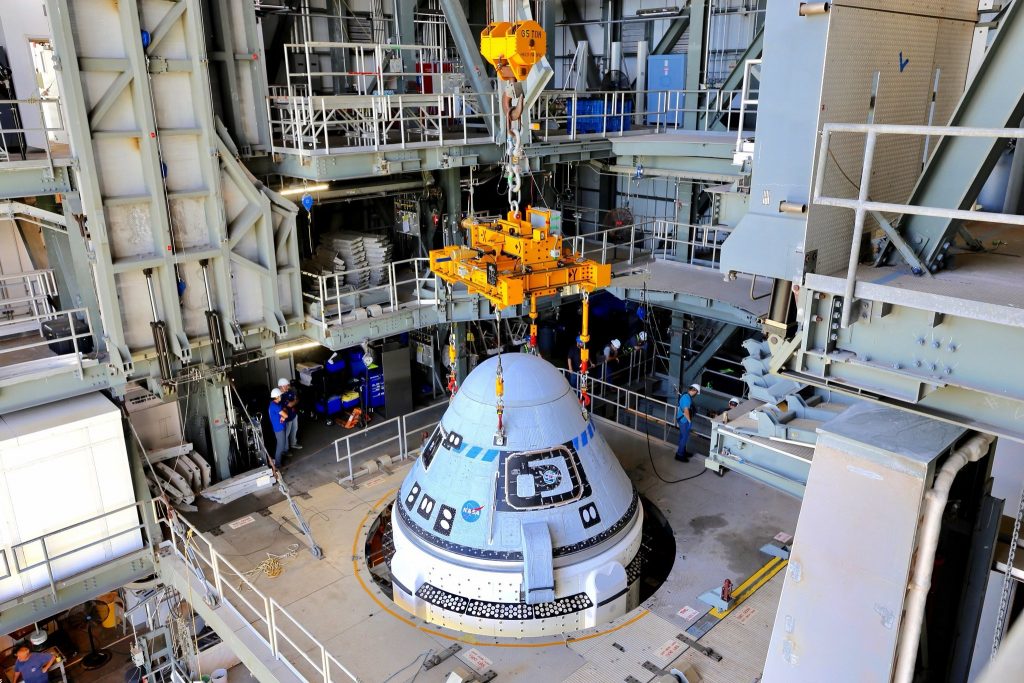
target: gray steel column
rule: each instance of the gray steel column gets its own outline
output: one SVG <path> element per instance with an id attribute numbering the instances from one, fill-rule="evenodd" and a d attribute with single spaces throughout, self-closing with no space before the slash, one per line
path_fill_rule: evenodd
<path id="1" fill-rule="evenodd" d="M 395 10 L 397 14 L 397 26 L 399 34 L 396 39 L 399 44 L 410 45 L 416 44 L 414 19 L 416 0 L 395 0 Z M 403 73 L 411 73 L 415 68 L 414 58 L 411 53 L 402 50 L 401 55 Z M 405 92 L 405 80 L 399 78 L 397 92 L 401 93 Z"/>
<path id="2" fill-rule="evenodd" d="M 450 168 L 440 171 L 441 185 L 445 197 L 447 220 L 444 228 L 446 235 L 446 244 L 462 244 L 460 225 L 462 212 L 460 179 L 461 173 L 459 168 Z"/>
<path id="3" fill-rule="evenodd" d="M 210 445 L 213 452 L 206 455 L 212 458 L 217 478 L 222 480 L 230 477 L 231 438 L 225 402 L 225 388 L 228 383 L 221 377 L 202 382 L 202 388 L 210 438 Z"/>
<path id="4" fill-rule="evenodd" d="M 692 0 L 690 6 L 690 14 L 689 37 L 687 47 L 686 76 L 685 89 L 694 91 L 698 90 L 702 84 L 702 72 L 704 64 L 704 54 L 707 47 L 704 42 L 704 34 L 706 22 L 707 6 L 706 0 Z M 688 129 L 695 129 L 697 125 L 697 111 L 685 112 L 684 119 L 684 127 Z M 690 97 L 686 101 L 690 103 Z"/>
<path id="5" fill-rule="evenodd" d="M 493 137 L 495 133 L 492 102 L 489 96 L 493 91 L 490 82 L 488 70 L 479 52 L 478 37 L 474 35 L 470 28 L 461 3 L 457 0 L 440 0 L 441 9 L 448 20 L 448 26 L 455 44 L 464 63 L 467 77 L 474 90 L 480 97 L 479 105 L 484 117 L 488 133 Z"/>

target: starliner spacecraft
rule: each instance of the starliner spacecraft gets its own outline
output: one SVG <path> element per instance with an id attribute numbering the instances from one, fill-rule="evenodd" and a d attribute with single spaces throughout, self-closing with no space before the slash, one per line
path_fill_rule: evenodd
<path id="1" fill-rule="evenodd" d="M 506 637 L 529 637 L 563 633 L 589 627 L 619 617 L 637 605 L 643 513 L 637 492 L 592 421 L 584 417 L 576 394 L 555 367 L 533 354 L 503 354 L 501 358 L 506 385 L 504 399 L 504 439 L 496 437 L 496 357 L 485 361 L 467 377 L 401 487 L 391 512 L 395 551 L 391 565 L 394 602 L 428 622 L 465 632 Z"/>

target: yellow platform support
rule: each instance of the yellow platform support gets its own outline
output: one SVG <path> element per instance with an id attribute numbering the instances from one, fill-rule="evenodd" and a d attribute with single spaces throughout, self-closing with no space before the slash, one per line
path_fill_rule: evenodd
<path id="1" fill-rule="evenodd" d="M 470 292 L 482 295 L 500 309 L 524 303 L 528 297 L 542 297 L 562 291 L 569 293 L 594 290 L 610 285 L 611 266 L 586 259 L 574 252 L 561 236 L 551 232 L 551 211 L 528 206 L 525 220 L 510 212 L 506 219 L 488 222 L 470 218 L 463 221 L 462 227 L 468 231 L 469 247 L 450 246 L 430 252 L 430 266 L 432 271 L 446 282 L 465 284 Z"/>

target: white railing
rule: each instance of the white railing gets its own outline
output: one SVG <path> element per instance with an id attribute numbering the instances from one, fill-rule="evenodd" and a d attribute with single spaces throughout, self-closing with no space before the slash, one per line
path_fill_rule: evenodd
<path id="1" fill-rule="evenodd" d="M 419 257 L 385 264 L 331 273 L 302 272 L 305 279 L 303 296 L 306 302 L 312 304 L 311 313 L 326 332 L 329 327 L 358 318 L 361 314 L 356 312 L 374 305 L 381 305 L 381 313 L 393 313 L 403 308 L 438 304 L 435 275 L 429 270 L 429 259 Z M 382 270 L 385 281 L 380 284 L 361 287 L 345 284 L 348 278 L 359 279 L 362 275 L 380 276 Z"/>
<path id="2" fill-rule="evenodd" d="M 448 406 L 448 402 L 442 402 L 393 418 L 340 438 L 334 442 L 336 462 L 347 464 L 348 474 L 342 481 L 353 481 L 355 468 L 352 459 L 385 449 L 404 460 L 414 453 L 418 453 L 422 441 L 422 431 L 431 432 Z"/>
<path id="3" fill-rule="evenodd" d="M 731 233 L 733 227 L 721 225 L 687 224 L 658 219 L 648 223 L 649 231 L 644 234 L 645 249 L 657 259 L 677 261 L 714 269 L 719 269 L 722 245 Z"/>
<path id="4" fill-rule="evenodd" d="M 58 158 L 69 158 L 71 154 L 63 121 L 60 104 L 58 98 L 42 97 L 25 99 L 0 99 L 0 112 L 7 112 L 10 116 L 5 118 L 10 123 L 4 124 L 5 117 L 0 117 L 0 167 L 5 163 L 35 159 L 45 159 L 52 179 L 53 159 Z M 41 136 L 41 147 L 29 147 L 27 135 Z M 26 118 L 39 121 L 34 125 L 24 124 Z"/>
<path id="5" fill-rule="evenodd" d="M 841 327 L 849 327 L 856 280 L 856 273 L 860 258 L 860 247 L 867 215 L 891 213 L 902 215 L 916 215 L 968 221 L 1024 226 L 1024 216 L 1012 214 L 982 212 L 876 201 L 870 200 L 870 184 L 874 168 L 875 149 L 879 135 L 921 136 L 928 140 L 932 137 L 959 137 L 1024 139 L 1024 128 L 978 128 L 917 125 L 826 123 L 823 127 L 811 201 L 813 204 L 845 208 L 855 211 L 854 225 L 844 291 L 845 304 L 842 308 Z M 825 196 L 822 192 L 832 136 L 838 133 L 862 134 L 866 136 L 860 179 L 856 198 Z"/>
<path id="6" fill-rule="evenodd" d="M 268 114 L 275 153 L 297 153 L 309 156 L 368 150 L 405 149 L 416 146 L 455 146 L 491 141 L 485 119 L 483 99 L 490 100 L 490 111 L 494 112 L 496 99 L 493 94 L 458 93 L 422 94 L 313 96 L 291 94 L 270 96 L 267 100 Z"/>
<path id="7" fill-rule="evenodd" d="M 703 130 L 710 130 L 720 119 L 728 128 L 742 121 L 739 111 L 732 107 L 732 102 L 741 91 L 727 91 L 712 99 L 705 90 L 584 91 L 543 91 L 531 110 L 530 119 L 537 129 L 533 139 L 544 140 L 578 139 L 582 137 L 622 137 L 637 127 L 646 132 L 658 133 L 684 129 L 694 124 L 688 118 L 694 119 Z"/>
<path id="8" fill-rule="evenodd" d="M 449 86 L 462 83 L 462 75 L 453 73 L 444 47 L 427 45 L 379 44 L 346 42 L 308 41 L 310 42 L 284 44 L 287 87 L 302 86 L 309 93 L 328 91 L 335 93 L 350 92 L 357 95 L 386 95 L 401 83 L 406 92 L 416 88 L 422 95 L 448 91 L 445 87 L 447 78 Z M 318 65 L 332 61 L 346 65 L 341 70 L 321 69 Z M 403 71 L 403 63 L 416 65 L 416 71 Z M 428 81 L 432 84 L 429 93 L 425 87 Z"/>
<path id="9" fill-rule="evenodd" d="M 298 153 L 307 156 L 358 151 L 468 145 L 491 141 L 487 126 L 500 129 L 501 95 L 493 92 L 386 93 L 374 91 L 351 94 L 315 94 L 322 89 L 310 77 L 288 87 L 275 86 L 268 90 L 267 107 L 275 153 Z M 627 136 L 632 129 L 658 133 L 685 129 L 695 121 L 701 130 L 710 130 L 719 122 L 742 131 L 743 111 L 733 105 L 754 102 L 740 90 L 719 93 L 699 90 L 654 90 L 646 91 L 605 91 L 581 93 L 573 91 L 543 91 L 525 118 L 532 123 L 532 140 L 550 142 Z M 313 72 L 318 79 L 332 75 L 328 72 Z M 370 72 L 375 79 L 381 74 Z"/>
<path id="10" fill-rule="evenodd" d="M 345 678 L 352 681 L 359 680 L 327 650 L 323 643 L 298 622 L 291 614 L 274 599 L 266 595 L 214 547 L 210 541 L 183 517 L 153 501 L 157 519 L 169 530 L 172 548 L 177 556 L 189 567 L 198 566 L 208 588 L 213 590 L 223 606 L 227 605 L 244 621 L 246 626 L 267 649 L 271 658 L 281 662 L 302 681 L 318 680 L 328 683 Z M 303 672 L 298 667 L 307 665 L 311 669 Z M 307 676 L 311 671 L 315 673 L 314 677 Z"/>
<path id="11" fill-rule="evenodd" d="M 744 153 L 743 136 L 744 136 L 743 121 L 748 113 L 756 113 L 759 100 L 759 89 L 762 59 L 749 59 L 744 64 L 742 87 L 739 92 L 740 96 L 739 125 L 737 131 L 735 151 L 737 155 Z M 758 87 L 752 86 L 756 79 Z"/>
<path id="12" fill-rule="evenodd" d="M 0 347 L 0 368 L 19 361 L 9 361 L 16 356 L 7 355 L 47 346 L 58 356 L 75 354 L 78 376 L 82 374 L 82 347 L 86 339 L 92 337 L 92 329 L 88 311 L 85 307 L 63 311 L 46 312 L 35 315 L 27 315 L 14 322 L 0 321 L 0 339 L 7 335 L 4 329 L 9 326 L 19 328 L 28 323 L 39 329 L 46 322 L 64 319 L 68 321 L 68 333 L 49 339 L 45 338 L 38 341 L 26 341 Z M 85 327 L 80 332 L 76 328 L 76 321 L 84 322 Z M 64 347 L 66 350 L 58 351 L 54 350 L 53 346 Z"/>
<path id="13" fill-rule="evenodd" d="M 588 381 L 592 403 L 591 412 L 638 432 L 660 440 L 666 443 L 675 443 L 678 438 L 678 430 L 675 420 L 677 406 L 590 376 Z M 560 368 L 561 373 L 566 376 L 572 386 L 577 387 L 580 375 L 565 368 Z M 601 372 L 599 366 L 595 372 Z"/>
<path id="14" fill-rule="evenodd" d="M 649 228 L 648 222 L 635 223 L 565 237 L 575 253 L 602 264 L 633 264 L 652 255 L 644 243 L 644 237 Z"/>
<path id="15" fill-rule="evenodd" d="M 0 591 L 7 579 L 15 579 L 19 588 L 39 583 L 36 578 L 43 573 L 46 577 L 45 585 L 39 588 L 30 588 L 31 593 L 46 588 L 53 599 L 57 599 L 59 587 L 95 568 L 115 561 L 149 546 L 148 541 L 143 543 L 141 534 L 146 531 L 145 524 L 140 522 L 141 507 L 149 503 L 134 503 L 95 516 L 31 539 L 7 546 L 0 546 Z M 0 602 L 0 610 L 5 609 L 10 602 L 22 603 L 27 595 L 19 594 Z M 140 534 L 136 542 L 132 534 Z"/>
<path id="16" fill-rule="evenodd" d="M 16 329 L 11 323 L 24 322 L 29 318 L 29 326 L 23 329 L 38 329 L 38 324 L 33 323 L 31 319 L 38 320 L 39 316 L 53 312 L 52 297 L 58 296 L 53 270 L 46 269 L 7 275 L 0 275 L 0 323 L 4 323 L 3 334 L 14 334 Z"/>

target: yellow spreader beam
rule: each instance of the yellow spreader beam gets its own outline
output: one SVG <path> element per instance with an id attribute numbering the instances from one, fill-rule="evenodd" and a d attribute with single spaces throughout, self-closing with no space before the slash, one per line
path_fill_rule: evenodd
<path id="1" fill-rule="evenodd" d="M 551 214 L 549 210 L 528 207 L 525 220 L 510 212 L 507 218 L 489 222 L 468 218 L 461 225 L 468 231 L 469 247 L 450 246 L 430 252 L 430 266 L 432 271 L 446 282 L 465 284 L 470 292 L 482 295 L 500 309 L 524 303 L 528 297 L 536 298 L 564 291 L 590 291 L 610 285 L 611 266 L 586 259 L 575 253 L 562 237 L 551 233 Z"/>

